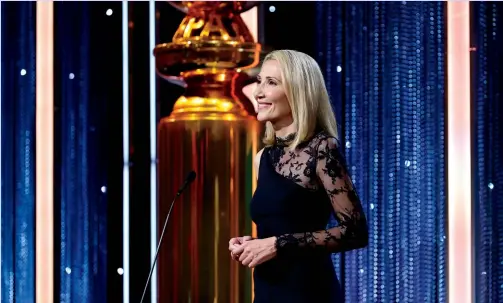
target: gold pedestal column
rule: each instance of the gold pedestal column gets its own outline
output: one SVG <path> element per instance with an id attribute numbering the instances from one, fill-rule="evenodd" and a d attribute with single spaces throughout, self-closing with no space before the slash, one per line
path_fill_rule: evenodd
<path id="1" fill-rule="evenodd" d="M 262 131 L 253 112 L 253 104 L 242 94 L 242 89 L 250 77 L 244 72 L 258 65 L 261 46 L 254 41 L 239 14 L 256 4 L 252 2 L 185 1 L 170 3 L 187 14 L 174 36 L 172 43 L 157 45 L 155 52 L 158 74 L 166 80 L 182 84 L 186 89 L 184 95 L 178 99 L 170 116 L 161 119 L 159 127 L 158 148 L 159 166 L 159 217 L 164 218 L 175 193 L 190 170 L 196 170 L 197 178 L 175 204 L 160 253 L 158 262 L 159 284 L 159 302 L 199 302 L 238 303 L 251 301 L 251 270 L 231 260 L 227 242 L 232 237 L 251 233 L 251 222 L 248 215 L 249 201 L 254 189 L 256 176 L 253 167 L 253 158 L 259 147 L 259 137 Z M 160 220 L 159 231 L 163 227 Z"/>

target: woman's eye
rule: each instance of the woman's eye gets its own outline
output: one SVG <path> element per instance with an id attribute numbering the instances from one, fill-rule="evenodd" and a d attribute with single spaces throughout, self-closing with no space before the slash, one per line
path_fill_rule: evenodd
<path id="1" fill-rule="evenodd" d="M 269 83 L 267 84 L 271 85 L 275 85 L 277 84 L 273 81 L 271 80 L 267 82 Z"/>

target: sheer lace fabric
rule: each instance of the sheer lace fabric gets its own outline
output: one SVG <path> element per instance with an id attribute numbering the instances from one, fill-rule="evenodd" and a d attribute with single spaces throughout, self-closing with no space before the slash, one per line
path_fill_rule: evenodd
<path id="1" fill-rule="evenodd" d="M 345 160 L 338 147 L 335 138 L 330 137 L 321 131 L 308 142 L 299 146 L 294 150 L 290 150 L 287 145 L 294 135 L 293 134 L 285 138 L 278 138 L 275 145 L 265 150 L 266 154 L 270 158 L 276 172 L 286 178 L 309 190 L 315 191 L 322 188 L 328 196 L 339 226 L 328 229 L 289 234 L 284 234 L 278 237 L 276 243 L 278 251 L 289 249 L 325 246 L 330 252 L 341 252 L 365 246 L 368 241 L 367 223 L 360 200 L 357 194 L 347 170 Z"/>

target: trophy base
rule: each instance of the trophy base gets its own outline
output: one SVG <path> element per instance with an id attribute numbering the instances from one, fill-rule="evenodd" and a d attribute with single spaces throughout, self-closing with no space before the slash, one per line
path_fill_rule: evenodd
<path id="1" fill-rule="evenodd" d="M 180 97 L 176 102 L 169 118 L 174 121 L 181 120 L 228 120 L 226 121 L 254 119 L 254 109 L 252 103 L 241 100 L 247 100 L 242 91 L 238 88 L 243 87 L 245 82 L 249 79 L 248 75 L 233 69 L 227 69 L 207 68 L 194 71 L 181 72 L 180 76 L 186 85 L 184 96 Z"/>
<path id="2" fill-rule="evenodd" d="M 247 121 L 245 120 L 256 121 L 255 117 L 251 115 L 244 109 L 241 106 L 237 106 L 234 100 L 229 99 L 194 97 L 188 97 L 182 96 L 175 103 L 174 109 L 169 117 L 164 118 L 166 122 L 187 121 Z"/>

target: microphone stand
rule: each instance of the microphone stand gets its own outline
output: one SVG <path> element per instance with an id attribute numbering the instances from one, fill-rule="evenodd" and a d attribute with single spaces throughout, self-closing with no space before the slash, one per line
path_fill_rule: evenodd
<path id="1" fill-rule="evenodd" d="M 164 222 L 164 224 L 160 237 L 157 247 L 154 260 L 149 273 L 144 289 L 141 299 L 140 303 L 144 303 L 143 302 L 148 286 L 150 280 L 154 270 L 158 256 L 158 255 L 162 242 L 169 218 L 175 202 L 177 199 L 189 184 L 195 179 L 196 175 L 195 171 L 191 171 L 188 175 L 184 183 L 179 190 L 171 203 L 168 213 Z"/>

